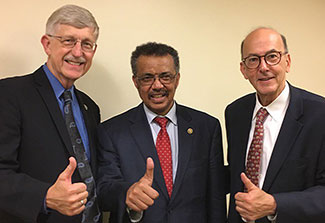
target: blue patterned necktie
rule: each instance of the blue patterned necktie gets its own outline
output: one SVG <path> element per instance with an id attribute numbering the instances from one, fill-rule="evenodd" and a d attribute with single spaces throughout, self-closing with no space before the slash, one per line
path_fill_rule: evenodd
<path id="1" fill-rule="evenodd" d="M 98 207 L 95 183 L 90 166 L 81 137 L 76 125 L 73 114 L 72 107 L 72 99 L 71 92 L 66 89 L 62 95 L 64 102 L 64 113 L 65 121 L 75 155 L 77 163 L 78 171 L 82 179 L 87 186 L 88 196 L 87 202 L 84 210 L 82 214 L 82 223 L 94 223 L 99 222 L 100 216 L 101 215 Z"/>

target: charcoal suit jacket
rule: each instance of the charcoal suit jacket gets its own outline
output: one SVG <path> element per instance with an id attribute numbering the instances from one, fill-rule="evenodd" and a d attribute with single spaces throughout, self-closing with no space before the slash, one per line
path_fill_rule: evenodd
<path id="1" fill-rule="evenodd" d="M 100 202 L 103 209 L 111 212 L 110 223 L 130 222 L 126 209 L 125 199 L 128 188 L 142 177 L 146 170 L 146 157 L 152 157 L 155 165 L 154 172 L 153 188 L 160 194 L 154 202 L 143 214 L 142 222 L 147 223 L 199 223 L 214 223 L 225 222 L 225 187 L 222 143 L 220 125 L 218 120 L 206 114 L 187 107 L 176 104 L 176 111 L 179 143 L 178 166 L 171 197 L 169 199 L 150 127 L 144 111 L 143 103 L 136 107 L 101 124 L 99 131 L 99 136 L 102 147 L 99 154 L 98 189 Z"/>
<path id="2" fill-rule="evenodd" d="M 274 196 L 277 206 L 277 214 L 276 223 L 298 223 L 300 222 L 309 223 L 325 222 L 325 113 L 325 103 L 324 98 L 301 89 L 289 85 L 290 91 L 290 101 L 278 136 L 268 166 L 262 190 Z M 245 160 L 248 140 L 251 127 L 252 117 L 256 101 L 255 93 L 244 96 L 227 106 L 225 113 L 228 145 L 228 158 L 230 173 L 230 204 L 228 222 L 235 223 L 243 222 L 240 215 L 235 209 L 235 204 L 234 195 L 238 192 L 242 192 L 244 188 L 240 178 L 240 173 L 245 171 Z M 255 222 L 269 222 L 267 218 L 265 217 Z"/>
<path id="3" fill-rule="evenodd" d="M 32 223 L 36 222 L 49 223 L 74 223 L 81 222 L 81 214 L 73 217 L 64 216 L 57 212 L 52 210 L 47 214 L 42 214 L 44 207 L 45 196 L 48 189 L 56 180 L 59 175 L 66 167 L 69 163 L 69 157 L 74 156 L 70 139 L 63 116 L 54 93 L 50 84 L 42 67 L 31 74 L 19 77 L 8 78 L 0 81 L 0 222 L 3 223 Z M 94 171 L 96 168 L 96 131 L 97 125 L 100 121 L 99 108 L 87 95 L 76 89 L 76 94 L 83 116 L 88 133 L 91 158 L 91 166 Z M 72 178 L 72 182 L 81 182 L 81 178 L 76 170 Z"/>

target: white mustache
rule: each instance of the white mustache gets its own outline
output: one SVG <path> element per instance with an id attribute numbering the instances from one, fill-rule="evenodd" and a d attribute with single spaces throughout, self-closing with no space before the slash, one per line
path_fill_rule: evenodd
<path id="1" fill-rule="evenodd" d="M 78 63 L 85 63 L 86 61 L 87 60 L 83 57 L 79 57 L 77 58 L 71 55 L 68 55 L 64 57 L 64 60 L 67 60 L 72 61 Z"/>

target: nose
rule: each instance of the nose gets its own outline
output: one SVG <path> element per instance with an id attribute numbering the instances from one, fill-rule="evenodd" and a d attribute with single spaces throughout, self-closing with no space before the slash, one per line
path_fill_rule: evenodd
<path id="1" fill-rule="evenodd" d="M 76 57 L 80 57 L 84 54 L 83 53 L 81 46 L 81 42 L 79 41 L 78 40 L 72 49 L 72 55 Z"/>
<path id="2" fill-rule="evenodd" d="M 259 70 L 262 72 L 268 71 L 269 69 L 268 64 L 266 62 L 264 57 L 259 59 L 262 61 L 260 61 Z"/>
<path id="3" fill-rule="evenodd" d="M 164 87 L 164 86 L 160 81 L 158 77 L 156 76 L 152 85 L 152 88 L 155 89 L 160 89 Z"/>

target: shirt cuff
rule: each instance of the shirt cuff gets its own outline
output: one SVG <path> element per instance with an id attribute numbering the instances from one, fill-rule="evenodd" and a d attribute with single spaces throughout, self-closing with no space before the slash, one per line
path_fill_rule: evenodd
<path id="1" fill-rule="evenodd" d="M 247 221 L 245 218 L 241 217 L 242 221 L 246 223 L 255 223 L 255 221 Z"/>
<path id="2" fill-rule="evenodd" d="M 270 222 L 271 220 L 271 223 L 275 223 L 276 222 L 277 214 L 277 213 L 274 215 L 268 215 L 267 218 Z M 242 217 L 241 216 L 242 221 L 246 223 L 253 222 L 255 221 L 248 221 Z"/>
<path id="3" fill-rule="evenodd" d="M 268 220 L 272 222 L 272 223 L 276 221 L 277 215 L 277 213 L 273 214 L 275 215 L 268 215 L 267 218 Z"/>
<path id="4" fill-rule="evenodd" d="M 133 223 L 135 223 L 140 222 L 143 216 L 143 211 L 139 212 L 134 211 L 131 209 L 127 207 L 126 206 L 126 210 L 129 216 L 130 221 Z"/>
<path id="5" fill-rule="evenodd" d="M 47 208 L 46 202 L 46 198 L 45 196 L 43 203 L 42 213 L 47 215 L 48 214 L 51 212 L 51 209 Z"/>

